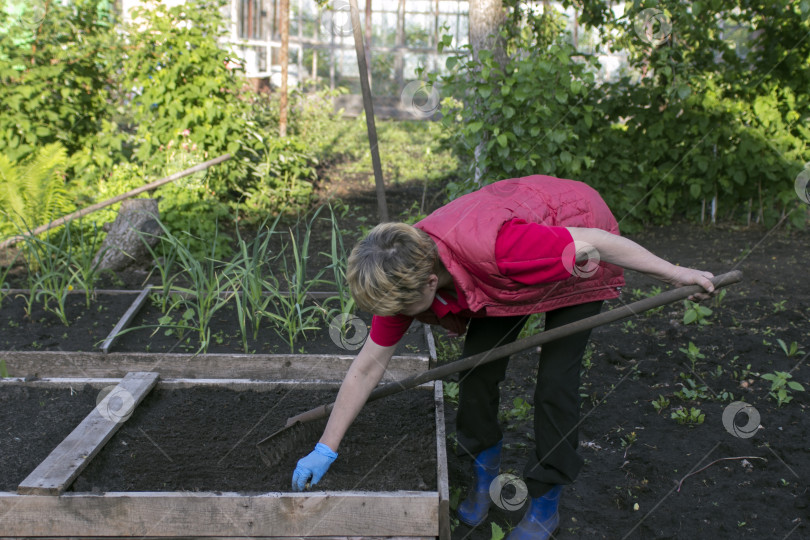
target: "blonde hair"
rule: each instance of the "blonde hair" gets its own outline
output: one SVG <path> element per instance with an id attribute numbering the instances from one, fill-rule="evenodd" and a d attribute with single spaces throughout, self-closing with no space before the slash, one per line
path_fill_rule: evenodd
<path id="1" fill-rule="evenodd" d="M 360 308 L 376 315 L 394 315 L 422 298 L 423 291 L 430 275 L 437 272 L 438 253 L 435 242 L 423 231 L 404 223 L 383 223 L 374 227 L 354 248 L 348 260 L 346 277 L 354 300 Z"/>

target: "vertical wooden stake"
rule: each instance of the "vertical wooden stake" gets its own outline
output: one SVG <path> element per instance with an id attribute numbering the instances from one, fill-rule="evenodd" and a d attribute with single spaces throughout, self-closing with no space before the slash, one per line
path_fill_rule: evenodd
<path id="1" fill-rule="evenodd" d="M 286 137 L 287 131 L 288 88 L 288 71 L 289 49 L 289 0 L 280 0 L 280 7 L 279 5 L 280 17 L 281 50 L 280 54 L 281 68 L 281 86 L 279 126 L 279 137 Z"/>
<path id="2" fill-rule="evenodd" d="M 361 27 L 357 0 L 350 0 L 351 18 L 362 92 L 373 168 L 374 173 L 380 222 L 385 222 L 389 220 L 380 160 L 374 114 L 368 74 L 363 35 Z"/>

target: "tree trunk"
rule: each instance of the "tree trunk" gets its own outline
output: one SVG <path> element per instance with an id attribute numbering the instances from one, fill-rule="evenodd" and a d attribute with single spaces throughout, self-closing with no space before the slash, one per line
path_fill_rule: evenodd
<path id="1" fill-rule="evenodd" d="M 491 50 L 495 61 L 500 65 L 501 69 L 505 68 L 508 59 L 506 54 L 504 41 L 499 32 L 506 16 L 501 0 L 471 0 L 469 4 L 469 27 L 470 41 L 476 61 L 480 50 Z"/>
<path id="2" fill-rule="evenodd" d="M 506 52 L 504 39 L 500 35 L 500 30 L 506 15 L 501 0 L 471 0 L 469 4 L 469 35 L 474 57 L 478 61 L 480 51 L 485 50 L 491 51 L 494 59 L 503 71 L 506 66 L 508 59 Z M 486 138 L 477 145 L 474 151 L 475 166 L 474 177 L 475 183 L 480 185 L 484 171 L 478 164 L 486 142 Z M 479 110 L 482 114 L 485 114 L 479 102 L 475 99 L 471 105 L 476 116 Z"/>
<path id="3" fill-rule="evenodd" d="M 158 243 L 162 229 L 158 221 L 158 204 L 157 199 L 133 199 L 122 202 L 120 210 L 101 247 L 95 258 L 99 270 L 107 270 L 120 271 L 132 264 L 141 264 L 147 262 L 149 258 L 149 252 L 144 243 L 147 242 L 152 247 Z"/>

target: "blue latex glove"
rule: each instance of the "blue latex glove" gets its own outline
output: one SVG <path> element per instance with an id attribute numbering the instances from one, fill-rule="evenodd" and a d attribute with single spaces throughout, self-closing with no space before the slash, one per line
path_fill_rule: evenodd
<path id="1" fill-rule="evenodd" d="M 311 485 L 316 485 L 325 474 L 330 466 L 339 455 L 334 452 L 325 444 L 318 443 L 313 451 L 307 456 L 299 460 L 293 475 L 292 482 L 292 487 L 293 491 L 304 491 L 307 482 L 311 480 Z"/>

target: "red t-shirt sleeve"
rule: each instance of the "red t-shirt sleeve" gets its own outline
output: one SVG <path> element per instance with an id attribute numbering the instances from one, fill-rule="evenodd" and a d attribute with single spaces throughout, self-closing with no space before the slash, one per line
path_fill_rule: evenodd
<path id="1" fill-rule="evenodd" d="M 572 260 L 564 262 L 562 257 L 566 247 L 573 242 L 571 235 L 565 227 L 549 226 L 527 222 L 521 219 L 515 219 L 503 224 L 496 240 L 495 252 L 498 269 L 504 275 L 522 284 L 533 285 L 564 280 L 572 276 L 568 269 L 573 267 L 575 260 L 575 250 L 569 248 L 566 254 Z"/>
<path id="2" fill-rule="evenodd" d="M 406 333 L 413 321 L 414 317 L 400 314 L 391 316 L 381 316 L 373 315 L 372 322 L 369 338 L 376 344 L 385 347 L 396 345 Z"/>

